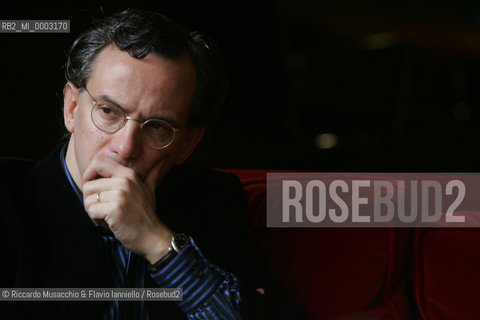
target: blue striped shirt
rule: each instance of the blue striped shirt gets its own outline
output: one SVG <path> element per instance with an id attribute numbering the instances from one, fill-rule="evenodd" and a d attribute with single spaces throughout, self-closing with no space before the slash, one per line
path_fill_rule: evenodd
<path id="1" fill-rule="evenodd" d="M 177 303 L 183 312 L 192 320 L 209 319 L 240 319 L 239 312 L 240 296 L 238 280 L 233 274 L 224 271 L 208 261 L 190 237 L 184 249 L 163 269 L 157 273 L 150 275 L 160 288 L 183 288 L 183 300 Z M 112 233 L 103 232 L 100 242 L 106 264 L 111 272 L 113 282 L 119 288 L 143 288 L 147 261 L 124 247 Z M 117 301 L 112 301 L 104 315 L 104 320 L 121 320 L 123 314 L 130 313 L 134 319 L 149 320 L 148 312 L 143 301 L 139 301 L 124 303 Z M 82 193 L 71 177 L 65 161 L 66 144 L 60 152 L 60 160 L 67 178 L 80 201 L 83 203 L 83 197 Z M 100 231 L 104 229 L 97 225 Z"/>

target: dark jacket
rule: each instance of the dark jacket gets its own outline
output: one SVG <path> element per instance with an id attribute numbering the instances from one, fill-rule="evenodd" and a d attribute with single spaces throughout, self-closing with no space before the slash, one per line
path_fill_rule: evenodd
<path id="1" fill-rule="evenodd" d="M 67 288 L 112 287 L 106 275 L 109 271 L 105 266 L 98 240 L 99 235 L 67 180 L 59 162 L 60 145 L 46 158 L 40 162 L 15 159 L 0 159 L 0 287 Z M 182 167 L 172 170 L 157 189 L 157 215 L 174 231 L 191 235 L 206 257 L 213 263 L 241 278 L 241 312 L 244 318 L 261 319 L 277 319 L 278 304 L 273 300 L 256 293 L 254 289 L 262 286 L 263 275 L 246 234 L 246 201 L 241 184 L 235 175 L 211 170 L 195 170 Z M 102 319 L 105 302 L 36 302 L 0 302 L 0 310 L 16 314 L 15 319 Z M 151 319 L 187 319 L 174 302 L 152 302 L 146 301 Z M 157 287 L 147 272 L 144 287 Z"/>

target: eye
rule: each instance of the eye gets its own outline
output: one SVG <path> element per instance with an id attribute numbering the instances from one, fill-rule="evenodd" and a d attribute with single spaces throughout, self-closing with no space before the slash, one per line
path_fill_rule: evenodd
<path id="1" fill-rule="evenodd" d="M 103 121 L 116 121 L 119 119 L 123 118 L 123 114 L 121 111 L 114 107 L 104 104 L 100 104 L 96 105 L 95 110 L 96 117 L 100 118 L 98 119 L 103 119 Z"/>
<path id="2" fill-rule="evenodd" d="M 154 120 L 150 120 L 145 124 L 144 131 L 145 135 L 149 138 L 155 141 L 162 141 L 169 140 L 173 134 L 173 130 L 169 124 L 162 121 Z"/>
<path id="3" fill-rule="evenodd" d="M 99 105 L 99 107 L 98 107 L 103 114 L 108 115 L 116 114 L 119 112 L 114 109 L 106 105 Z"/>
<path id="4" fill-rule="evenodd" d="M 147 126 L 156 131 L 162 131 L 167 129 L 166 125 L 160 122 L 154 121 L 150 121 Z"/>

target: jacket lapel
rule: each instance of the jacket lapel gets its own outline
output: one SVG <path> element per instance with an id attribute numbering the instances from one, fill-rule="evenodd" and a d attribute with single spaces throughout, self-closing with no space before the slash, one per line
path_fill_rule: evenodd
<path id="1" fill-rule="evenodd" d="M 42 265 L 42 279 L 46 287 L 91 287 L 110 286 L 104 281 L 109 278 L 105 276 L 106 272 L 99 244 L 100 238 L 93 224 L 70 185 L 61 166 L 59 155 L 60 145 L 45 159 L 40 162 L 33 170 L 32 202 L 36 212 L 32 212 L 35 230 L 31 230 L 31 234 L 41 246 L 42 256 L 44 257 Z"/>

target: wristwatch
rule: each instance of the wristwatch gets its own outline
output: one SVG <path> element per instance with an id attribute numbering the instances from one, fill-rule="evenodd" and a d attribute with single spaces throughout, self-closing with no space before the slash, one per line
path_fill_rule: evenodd
<path id="1" fill-rule="evenodd" d="M 182 233 L 173 233 L 170 237 L 170 246 L 166 255 L 164 256 L 154 264 L 149 264 L 148 267 L 150 273 L 156 273 L 163 269 L 167 264 L 174 259 L 186 245 L 188 241 L 188 236 Z"/>

